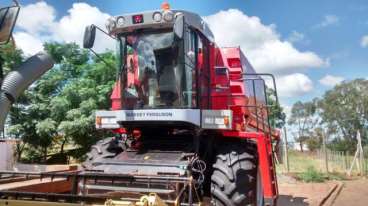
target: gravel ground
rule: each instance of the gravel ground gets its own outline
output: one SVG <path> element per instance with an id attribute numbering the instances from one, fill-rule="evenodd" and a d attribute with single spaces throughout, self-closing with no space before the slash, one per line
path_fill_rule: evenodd
<path id="1" fill-rule="evenodd" d="M 366 179 L 359 179 L 361 180 L 344 181 L 344 185 L 340 193 L 335 200 L 333 206 L 346 206 L 350 205 L 357 206 L 367 206 L 368 204 L 368 180 Z"/>
<path id="2" fill-rule="evenodd" d="M 304 183 L 298 182 L 289 177 L 284 177 L 280 176 L 282 177 L 278 177 L 279 185 L 279 193 L 278 206 L 319 206 L 322 201 L 333 187 L 336 186 L 337 182 L 313 183 Z"/>

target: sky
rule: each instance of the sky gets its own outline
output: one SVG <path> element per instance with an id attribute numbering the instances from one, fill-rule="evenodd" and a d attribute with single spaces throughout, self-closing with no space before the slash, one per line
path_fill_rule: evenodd
<path id="1" fill-rule="evenodd" d="M 307 101 L 320 96 L 327 90 L 333 88 L 336 84 L 358 78 L 368 78 L 368 0 L 307 0 L 303 1 L 287 0 L 193 0 L 169 0 L 171 8 L 188 10 L 197 13 L 204 18 L 214 33 L 217 44 L 221 46 L 240 46 L 251 63 L 258 72 L 267 72 L 276 75 L 278 91 L 282 105 L 288 112 L 295 101 Z M 81 44 L 85 26 L 93 23 L 103 28 L 108 17 L 126 13 L 136 13 L 147 10 L 158 10 L 163 1 L 151 0 L 130 1 L 126 0 L 93 0 L 89 1 L 55 0 L 40 1 L 32 0 L 19 0 L 22 7 L 15 31 L 14 37 L 18 47 L 22 48 L 27 55 L 31 55 L 42 49 L 42 43 L 46 41 L 73 42 Z M 0 6 L 11 5 L 11 0 L 5 0 Z"/>

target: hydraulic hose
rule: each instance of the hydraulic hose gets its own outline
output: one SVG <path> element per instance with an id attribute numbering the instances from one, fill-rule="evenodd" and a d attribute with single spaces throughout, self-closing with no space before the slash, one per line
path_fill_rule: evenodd
<path id="1" fill-rule="evenodd" d="M 1 86 L 0 99 L 0 132 L 3 131 L 6 118 L 11 106 L 21 94 L 24 90 L 28 88 L 31 84 L 39 78 L 46 72 L 52 68 L 54 64 L 54 62 L 50 56 L 44 52 L 40 52 L 26 60 L 20 67 L 10 72 L 4 79 Z"/>

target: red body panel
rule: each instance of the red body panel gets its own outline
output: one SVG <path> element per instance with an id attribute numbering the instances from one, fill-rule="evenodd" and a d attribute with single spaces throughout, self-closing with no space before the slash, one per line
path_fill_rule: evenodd
<path id="1" fill-rule="evenodd" d="M 121 91 L 121 82 L 119 77 L 119 79 L 115 84 L 112 93 L 110 97 L 111 101 L 111 109 L 114 110 L 118 110 L 122 109 Z"/>
<path id="2" fill-rule="evenodd" d="M 276 176 L 273 156 L 272 137 L 278 140 L 279 134 L 277 131 L 273 131 L 267 124 L 267 116 L 266 101 L 264 91 L 264 81 L 261 86 L 251 81 L 249 82 L 243 77 L 243 73 L 254 74 L 256 73 L 238 46 L 233 48 L 227 48 L 217 49 L 221 53 L 216 56 L 221 57 L 216 66 L 224 66 L 228 68 L 228 75 L 227 82 L 214 74 L 214 85 L 216 90 L 216 83 L 228 88 L 220 92 L 213 92 L 211 97 L 213 102 L 212 109 L 231 109 L 233 112 L 233 131 L 223 131 L 221 132 L 224 137 L 234 137 L 244 139 L 252 139 L 256 141 L 258 150 L 259 166 L 261 173 L 264 196 L 266 201 L 275 203 L 278 193 Z"/>
<path id="3" fill-rule="evenodd" d="M 203 104 L 202 99 L 201 109 L 225 110 L 230 108 L 233 112 L 233 131 L 224 130 L 219 131 L 224 138 L 231 137 L 246 139 L 253 139 L 257 144 L 258 149 L 259 165 L 261 173 L 264 195 L 265 200 L 275 202 L 278 194 L 276 176 L 273 157 L 272 143 L 272 139 L 278 139 L 279 133 L 270 129 L 266 122 L 267 118 L 267 110 L 265 106 L 265 102 L 264 87 L 247 82 L 243 77 L 243 73 L 254 74 L 256 73 L 242 52 L 239 47 L 227 48 L 219 48 L 212 42 L 207 45 L 208 56 L 209 80 L 209 85 L 210 96 L 202 94 L 201 99 L 209 98 L 210 105 Z M 121 100 L 121 85 L 120 80 L 115 84 L 111 97 L 112 103 L 112 110 L 117 110 L 122 109 Z M 216 74 L 216 67 L 228 68 L 228 74 Z M 136 80 L 134 74 L 130 74 L 127 81 L 134 84 Z M 197 66 L 200 71 L 205 68 L 206 64 L 201 60 Z M 199 75 L 199 82 L 205 82 L 205 75 Z M 205 69 L 198 73 L 206 73 Z"/>
<path id="4" fill-rule="evenodd" d="M 238 46 L 231 48 L 226 48 L 216 49 L 217 54 L 215 54 L 217 59 L 214 67 L 224 67 L 228 68 L 228 75 L 220 75 L 216 74 L 215 70 L 211 68 L 211 102 L 213 102 L 211 109 L 231 109 L 233 112 L 233 129 L 239 131 L 263 131 L 267 133 L 270 133 L 268 126 L 266 122 L 267 116 L 266 102 L 264 92 L 264 86 L 262 81 L 257 81 L 254 83 L 245 79 L 243 74 L 255 74 L 254 70 Z"/>

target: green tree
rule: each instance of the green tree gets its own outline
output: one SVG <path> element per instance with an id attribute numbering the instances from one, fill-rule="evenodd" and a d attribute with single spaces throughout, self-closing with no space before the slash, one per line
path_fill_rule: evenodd
<path id="1" fill-rule="evenodd" d="M 270 123 L 272 127 L 281 128 L 285 125 L 286 121 L 286 115 L 283 108 L 276 100 L 274 90 L 268 88 L 266 91 L 267 97 L 267 103 L 270 107 L 269 108 L 269 113 L 268 118 L 269 116 Z"/>
<path id="2" fill-rule="evenodd" d="M 316 127 L 309 133 L 309 137 L 305 140 L 307 146 L 310 151 L 315 151 L 321 148 L 323 143 L 324 129 L 320 127 Z"/>
<path id="3" fill-rule="evenodd" d="M 0 63 L 2 63 L 4 75 L 8 73 L 11 69 L 15 68 L 20 65 L 23 61 L 23 52 L 19 49 L 14 48 L 11 44 L 7 44 L 5 45 L 1 45 L 0 48 Z"/>
<path id="4" fill-rule="evenodd" d="M 109 95 L 115 80 L 116 69 L 108 66 L 99 59 L 92 55 L 87 51 L 74 44 L 46 43 L 44 46 L 46 51 L 52 56 L 56 63 L 53 69 L 48 72 L 30 88 L 12 109 L 10 116 L 10 120 L 11 126 L 9 130 L 12 135 L 20 137 L 27 146 L 22 148 L 27 148 L 29 152 L 39 157 L 35 159 L 46 161 L 49 151 L 64 153 L 65 145 L 73 145 L 79 149 L 80 153 L 78 157 L 85 153 L 92 144 L 100 138 L 104 137 L 107 133 L 96 130 L 94 124 L 95 119 L 94 112 L 97 109 L 108 109 L 110 105 L 109 102 Z M 116 58 L 112 52 L 108 52 L 101 54 L 102 59 L 112 65 L 116 66 Z"/>
<path id="5" fill-rule="evenodd" d="M 313 101 L 304 103 L 299 101 L 295 103 L 292 107 L 291 111 L 291 115 L 288 121 L 288 124 L 292 125 L 296 130 L 297 137 L 296 135 L 295 139 L 297 143 L 298 142 L 300 146 L 300 150 L 303 151 L 303 147 L 305 143 L 308 139 L 310 135 L 310 131 L 317 125 L 318 121 L 318 117 L 316 117 L 316 100 Z"/>
<path id="6" fill-rule="evenodd" d="M 347 150 L 347 148 L 341 145 L 349 146 L 351 151 L 355 149 L 356 136 L 358 129 L 361 133 L 364 143 L 367 142 L 368 116 L 368 81 L 364 79 L 357 79 L 355 80 L 341 83 L 325 93 L 323 97 L 319 102 L 319 107 L 321 110 L 321 116 L 323 120 L 327 125 L 329 129 L 333 131 L 335 138 L 331 143 L 336 144 L 339 149 Z"/>

